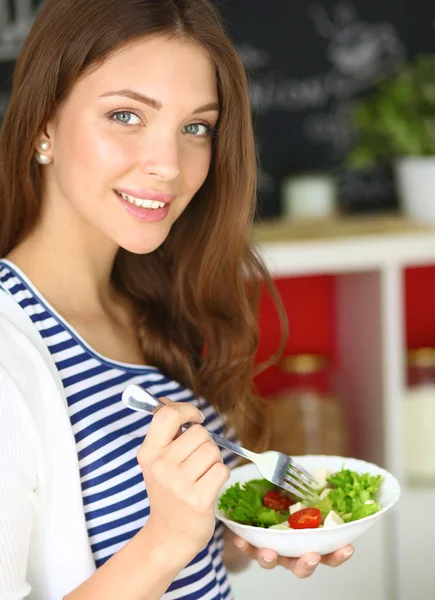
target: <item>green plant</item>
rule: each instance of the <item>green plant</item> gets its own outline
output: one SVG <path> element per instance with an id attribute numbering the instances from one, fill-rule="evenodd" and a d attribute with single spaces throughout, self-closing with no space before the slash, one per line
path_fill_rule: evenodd
<path id="1" fill-rule="evenodd" d="M 435 155 L 435 55 L 420 55 L 413 61 L 408 63 L 394 76 L 380 84 L 376 89 L 359 100 L 352 114 L 352 120 L 357 136 L 357 144 L 347 157 L 351 167 L 360 168 L 371 166 L 380 162 L 387 162 L 397 156 L 426 156 Z"/>

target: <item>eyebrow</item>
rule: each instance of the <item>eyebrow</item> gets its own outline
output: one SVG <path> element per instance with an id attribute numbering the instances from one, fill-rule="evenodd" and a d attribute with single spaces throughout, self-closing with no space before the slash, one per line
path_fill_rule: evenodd
<path id="1" fill-rule="evenodd" d="M 162 103 L 154 99 L 129 89 L 124 89 L 122 90 L 111 91 L 101 95 L 100 97 L 120 96 L 129 98 L 147 105 L 156 110 L 160 110 L 162 107 Z M 219 111 L 219 104 L 216 102 L 211 102 L 206 104 L 195 109 L 192 114 L 196 114 L 204 112 Z"/>

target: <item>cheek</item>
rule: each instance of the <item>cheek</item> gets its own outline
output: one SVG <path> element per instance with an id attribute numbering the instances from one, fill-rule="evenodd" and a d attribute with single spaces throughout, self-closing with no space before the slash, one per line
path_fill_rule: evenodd
<path id="1" fill-rule="evenodd" d="M 116 137 L 93 128 L 84 123 L 77 123 L 75 127 L 69 127 L 61 133 L 61 141 L 59 151 L 59 162 L 66 165 L 66 170 L 74 180 L 74 184 L 80 184 L 84 182 L 87 186 L 92 185 L 92 181 L 97 181 L 106 175 L 110 178 L 125 165 L 131 164 L 131 148 L 127 143 L 123 143 Z"/>
<path id="2" fill-rule="evenodd" d="M 200 149 L 202 150 L 191 154 L 185 161 L 183 173 L 185 184 L 192 196 L 203 184 L 207 176 L 210 167 L 211 157 L 211 147 L 208 149 Z"/>

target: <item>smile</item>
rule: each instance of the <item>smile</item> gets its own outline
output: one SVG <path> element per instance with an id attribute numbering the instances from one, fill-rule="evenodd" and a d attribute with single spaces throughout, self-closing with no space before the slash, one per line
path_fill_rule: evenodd
<path id="1" fill-rule="evenodd" d="M 156 209 L 161 208 L 165 206 L 164 202 L 157 201 L 149 199 L 141 199 L 127 194 L 123 192 L 119 192 L 115 190 L 116 194 L 124 200 L 138 207 L 146 208 L 155 210 Z"/>

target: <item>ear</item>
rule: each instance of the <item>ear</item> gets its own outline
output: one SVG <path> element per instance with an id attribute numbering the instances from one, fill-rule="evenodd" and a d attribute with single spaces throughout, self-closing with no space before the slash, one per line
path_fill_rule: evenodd
<path id="1" fill-rule="evenodd" d="M 56 133 L 56 123 L 54 118 L 52 119 L 51 119 L 47 122 L 43 132 L 44 138 L 48 140 L 53 148 L 54 148 Z"/>
<path id="2" fill-rule="evenodd" d="M 50 123 L 38 134 L 35 144 L 35 149 L 36 153 L 47 157 L 47 163 L 43 162 L 42 164 L 47 164 L 53 160 L 54 154 L 54 128 Z"/>

